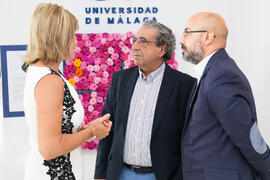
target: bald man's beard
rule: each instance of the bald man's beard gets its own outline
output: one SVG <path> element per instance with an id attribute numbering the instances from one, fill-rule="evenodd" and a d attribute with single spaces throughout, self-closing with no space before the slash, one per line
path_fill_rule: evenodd
<path id="1" fill-rule="evenodd" d="M 204 55 L 203 49 L 200 42 L 201 41 L 197 42 L 196 41 L 195 47 L 192 49 L 187 49 L 187 47 L 183 45 L 182 44 L 182 49 L 186 51 L 185 54 L 183 51 L 182 55 L 183 53 L 183 58 L 184 60 L 193 64 L 198 64 L 203 58 L 203 53 Z"/>

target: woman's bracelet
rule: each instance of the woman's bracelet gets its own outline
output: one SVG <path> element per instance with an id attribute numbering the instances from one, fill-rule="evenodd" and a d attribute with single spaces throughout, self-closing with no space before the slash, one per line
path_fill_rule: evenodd
<path id="1" fill-rule="evenodd" d="M 83 130 L 81 131 L 84 137 L 84 141 L 82 142 L 86 142 L 88 139 L 87 131 L 86 133 L 85 130 Z"/>
<path id="2" fill-rule="evenodd" d="M 93 137 L 89 140 L 86 141 L 89 142 L 90 142 L 94 140 L 95 138 L 96 140 L 96 138 L 93 128 L 90 126 L 88 126 L 91 130 L 93 134 Z"/>

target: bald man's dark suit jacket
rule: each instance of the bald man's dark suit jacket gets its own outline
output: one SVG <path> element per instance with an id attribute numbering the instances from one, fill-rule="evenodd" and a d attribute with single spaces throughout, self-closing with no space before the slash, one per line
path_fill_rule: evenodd
<path id="1" fill-rule="evenodd" d="M 184 180 L 270 180 L 270 152 L 268 147 L 264 141 L 257 126 L 257 120 L 254 100 L 251 88 L 247 79 L 235 63 L 228 55 L 224 49 L 221 49 L 212 56 L 205 68 L 199 84 L 193 94 L 188 110 L 186 123 L 184 129 L 182 144 L 182 158 L 183 174 Z"/>
<path id="2" fill-rule="evenodd" d="M 181 139 L 182 129 L 184 124 L 186 108 L 188 101 L 195 79 L 189 76 L 171 68 L 166 64 L 164 74 L 159 93 L 155 111 L 150 146 L 151 158 L 154 172 L 157 180 L 182 180 L 181 163 Z M 123 162 L 123 154 L 126 128 L 130 104 L 131 99 L 139 73 L 138 67 L 135 67 L 114 73 L 103 109 L 102 114 L 110 113 L 113 126 L 109 135 L 105 139 L 101 140 L 98 147 L 95 171 L 95 179 L 104 178 L 108 180 L 118 180 L 124 165 Z"/>

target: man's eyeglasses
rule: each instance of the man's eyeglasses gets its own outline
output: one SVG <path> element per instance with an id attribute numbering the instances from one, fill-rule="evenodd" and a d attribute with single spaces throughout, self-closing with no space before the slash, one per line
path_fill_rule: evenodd
<path id="1" fill-rule="evenodd" d="M 185 29 L 183 33 L 183 34 L 185 37 L 190 33 L 204 33 L 208 31 L 206 30 L 189 30 Z"/>
<path id="2" fill-rule="evenodd" d="M 189 30 L 185 29 L 183 33 L 184 37 L 185 37 L 190 33 L 204 33 L 209 31 L 205 30 Z M 216 37 L 215 34 L 214 37 Z"/>
<path id="3" fill-rule="evenodd" d="M 143 37 L 138 37 L 140 38 L 135 37 L 133 39 L 132 37 L 132 42 L 133 44 L 137 42 L 138 40 L 139 45 L 144 46 L 148 45 L 150 43 L 154 43 L 154 44 L 158 43 L 154 41 L 150 41 Z"/>

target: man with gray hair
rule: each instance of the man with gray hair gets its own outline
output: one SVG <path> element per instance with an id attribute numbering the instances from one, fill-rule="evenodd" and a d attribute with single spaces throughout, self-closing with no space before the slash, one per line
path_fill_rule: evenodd
<path id="1" fill-rule="evenodd" d="M 186 108 L 191 91 L 194 85 L 195 79 L 176 70 L 171 69 L 165 62 L 171 58 L 176 44 L 174 36 L 169 28 L 161 24 L 154 21 L 146 21 L 138 31 L 133 39 L 132 53 L 136 67 L 114 73 L 103 109 L 102 114 L 110 113 L 113 126 L 108 137 L 100 141 L 98 148 L 95 172 L 95 179 L 120 180 L 182 180 L 181 163 L 181 134 L 183 127 L 185 116 Z"/>

